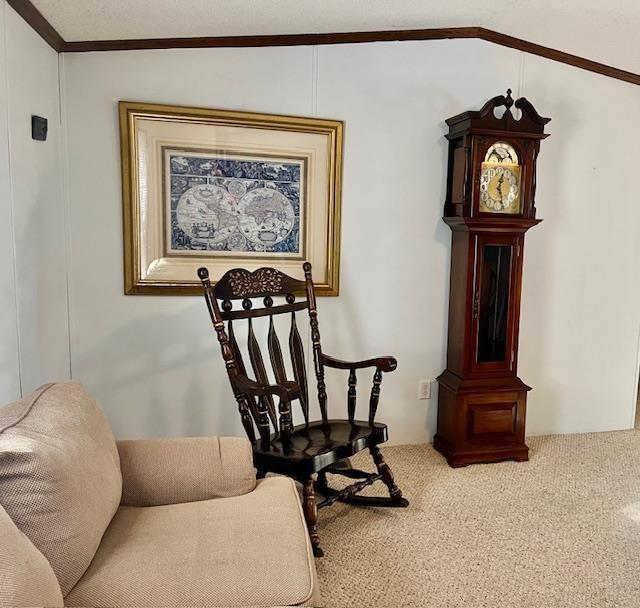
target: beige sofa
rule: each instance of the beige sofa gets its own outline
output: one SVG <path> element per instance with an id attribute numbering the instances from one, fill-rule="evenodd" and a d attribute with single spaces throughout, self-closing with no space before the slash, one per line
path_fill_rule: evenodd
<path id="1" fill-rule="evenodd" d="M 123 607 L 267 606 L 320 605 L 313 558 L 295 485 L 289 478 L 272 477 L 256 482 L 249 442 L 240 438 L 197 438 L 115 441 L 107 421 L 99 407 L 78 382 L 47 384 L 25 398 L 0 409 L 0 606 Z"/>

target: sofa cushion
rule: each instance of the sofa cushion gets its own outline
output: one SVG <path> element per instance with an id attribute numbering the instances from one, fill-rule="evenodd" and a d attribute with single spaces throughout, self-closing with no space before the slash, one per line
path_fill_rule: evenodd
<path id="1" fill-rule="evenodd" d="M 27 397 L 0 410 L 0 503 L 14 522 L 48 560 L 57 576 L 63 595 L 75 585 L 89 565 L 104 533 L 119 505 L 121 494 L 121 477 L 115 441 L 107 421 L 97 404 L 79 383 L 70 382 L 45 385 Z"/>
<path id="2" fill-rule="evenodd" d="M 253 492 L 241 496 L 154 507 L 121 507 L 109 527 L 90 567 L 65 600 L 68 607 L 93 606 L 117 608 L 150 606 L 175 607 L 289 606 L 306 604 L 315 592 L 315 568 L 296 488 L 293 480 L 282 477 L 272 477 L 260 481 Z"/>
<path id="3" fill-rule="evenodd" d="M 4 509 L 0 508 L 0 606 L 19 608 L 42 606 L 50 608 L 63 607 L 63 598 L 59 584 L 49 563 L 30 541 L 15 525 Z"/>
<path id="4" fill-rule="evenodd" d="M 123 440 L 117 442 L 123 483 L 121 504 L 128 506 L 154 506 L 234 496 L 250 492 L 255 488 L 256 480 L 251 443 L 246 438 L 214 436 L 152 439 Z"/>

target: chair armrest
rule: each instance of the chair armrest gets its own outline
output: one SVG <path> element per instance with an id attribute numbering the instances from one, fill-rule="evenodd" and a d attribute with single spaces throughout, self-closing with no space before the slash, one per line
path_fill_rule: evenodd
<path id="1" fill-rule="evenodd" d="M 252 447 L 247 439 L 236 437 L 197 437 L 191 438 L 144 439 L 117 441 L 123 483 L 121 504 L 127 506 L 151 506 L 173 504 L 240 495 L 251 492 L 257 486 L 252 457 Z"/>
<path id="2" fill-rule="evenodd" d="M 388 356 L 379 357 L 355 362 L 351 362 L 343 361 L 322 353 L 321 356 L 321 362 L 328 367 L 339 369 L 347 369 L 351 370 L 368 368 L 373 367 L 379 368 L 382 372 L 391 372 L 397 368 L 397 361 L 394 357 Z"/>

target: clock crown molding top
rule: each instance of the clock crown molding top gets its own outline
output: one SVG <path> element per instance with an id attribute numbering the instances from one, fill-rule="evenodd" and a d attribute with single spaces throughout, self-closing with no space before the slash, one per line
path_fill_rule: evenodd
<path id="1" fill-rule="evenodd" d="M 447 222 L 454 231 L 503 232 L 510 230 L 524 232 L 537 223 L 535 203 L 536 178 L 536 163 L 541 141 L 549 136 L 544 127 L 552 120 L 541 116 L 524 96 L 514 101 L 509 88 L 505 94 L 494 96 L 485 103 L 480 110 L 469 110 L 446 120 L 449 130 L 445 135 L 449 143 L 449 167 L 444 217 L 453 219 Z M 512 108 L 520 111 L 515 116 Z"/>
<path id="2" fill-rule="evenodd" d="M 477 133 L 484 132 L 490 133 L 494 131 L 508 132 L 520 136 L 533 136 L 537 139 L 542 139 L 548 136 L 544 131 L 544 127 L 551 119 L 540 116 L 532 104 L 523 96 L 514 102 L 511 89 L 507 89 L 506 95 L 500 95 L 490 98 L 479 111 L 467 111 L 445 120 L 450 129 L 447 139 L 458 137 L 460 133 L 464 131 Z M 512 106 L 521 111 L 521 115 L 518 119 L 512 112 Z M 505 107 L 505 109 L 501 116 L 496 115 L 496 109 Z"/>

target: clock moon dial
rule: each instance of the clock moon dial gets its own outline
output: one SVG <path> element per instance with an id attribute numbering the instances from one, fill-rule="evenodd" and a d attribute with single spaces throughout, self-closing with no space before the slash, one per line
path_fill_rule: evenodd
<path id="1" fill-rule="evenodd" d="M 480 196 L 479 207 L 481 212 L 490 213 L 502 213 L 517 214 L 521 212 L 520 197 L 520 185 L 521 169 L 516 151 L 509 144 L 502 142 L 497 142 L 489 148 L 481 165 L 480 182 Z"/>

